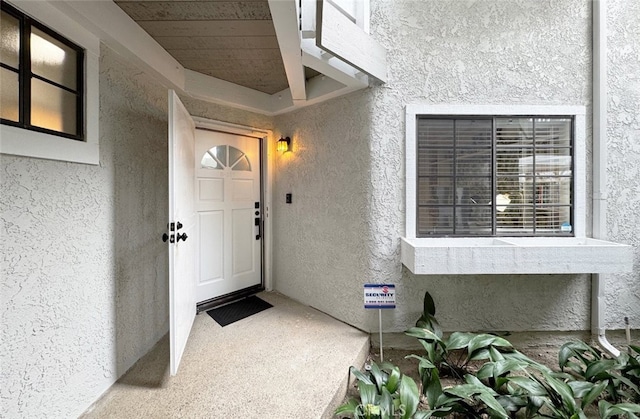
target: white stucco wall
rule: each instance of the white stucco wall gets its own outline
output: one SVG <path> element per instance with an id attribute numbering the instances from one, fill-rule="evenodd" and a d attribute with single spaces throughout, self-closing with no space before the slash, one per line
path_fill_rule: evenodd
<path id="1" fill-rule="evenodd" d="M 166 247 L 159 239 L 167 218 L 167 148 L 166 90 L 144 74 L 128 65 L 110 50 L 103 48 L 100 63 L 100 166 L 93 166 L 2 155 L 0 159 L 1 184 L 0 218 L 2 222 L 1 305 L 2 363 L 0 389 L 3 417 L 77 417 L 168 330 L 168 296 Z"/>
<path id="2" fill-rule="evenodd" d="M 607 286 L 607 306 L 606 317 L 611 328 L 623 328 L 623 316 L 628 316 L 633 329 L 640 329 L 640 255 L 637 250 L 640 246 L 640 168 L 638 164 L 640 158 L 640 2 L 629 0 L 609 0 L 608 15 L 608 85 L 609 89 L 608 114 L 608 153 L 607 169 L 609 193 L 607 222 L 609 239 L 632 244 L 635 249 L 635 264 L 633 273 L 621 275 L 607 275 L 605 278 Z"/>
<path id="3" fill-rule="evenodd" d="M 377 330 L 377 314 L 365 312 L 362 307 L 362 283 L 389 282 L 397 284 L 398 309 L 386 312 L 385 331 L 398 332 L 413 324 L 420 313 L 423 292 L 428 289 L 435 298 L 441 323 L 448 330 L 568 331 L 590 329 L 590 285 L 588 275 L 485 276 L 417 276 L 404 269 L 399 260 L 399 238 L 404 232 L 404 106 L 409 103 L 450 104 L 586 105 L 591 119 L 591 3 L 587 0 L 569 0 L 561 2 L 503 1 L 426 1 L 372 0 L 371 34 L 388 48 L 389 78 L 387 84 L 276 118 L 276 129 L 294 139 L 294 152 L 277 157 L 276 230 L 279 234 L 275 257 L 276 288 L 365 330 Z M 638 286 L 630 279 L 611 278 L 614 295 Z M 636 329 L 640 324 L 640 305 L 631 305 L 633 297 L 625 297 Z M 607 318 L 610 327 L 622 327 L 612 307 Z M 293 192 L 293 204 L 284 204 L 284 193 Z M 591 130 L 589 121 L 587 148 L 590 157 Z M 634 103 L 625 106 L 633 119 Z M 628 136 L 637 120 L 628 124 Z M 620 242 L 632 243 L 620 236 Z M 626 201 L 627 211 L 633 201 Z M 634 15 L 624 12 L 628 20 Z"/>
<path id="4" fill-rule="evenodd" d="M 77 417 L 168 331 L 168 255 L 161 236 L 166 227 L 168 213 L 167 88 L 106 47 L 101 48 L 100 67 L 100 166 L 93 166 L 0 155 L 0 219 L 2 224 L 0 276 L 2 280 L 0 312 L 1 322 L 0 417 Z M 192 115 L 267 129 L 271 128 L 272 118 L 187 98 L 182 99 Z"/>

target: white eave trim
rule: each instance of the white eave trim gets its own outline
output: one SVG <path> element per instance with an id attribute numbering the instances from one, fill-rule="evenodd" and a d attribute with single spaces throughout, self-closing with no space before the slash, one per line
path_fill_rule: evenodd
<path id="1" fill-rule="evenodd" d="M 98 0 L 94 1 L 61 0 L 50 3 L 97 37 L 108 46 L 135 64 L 156 77 L 166 87 L 198 99 L 271 116 L 280 114 L 317 103 L 367 87 L 369 83 L 368 77 L 350 65 L 323 52 L 315 46 L 315 39 L 305 49 L 298 27 L 298 10 L 295 0 L 270 0 L 270 8 L 275 9 L 274 18 L 278 40 L 282 50 L 290 88 L 271 95 L 186 69 L 112 1 Z M 324 75 L 304 81 L 304 66 L 309 66 Z"/>

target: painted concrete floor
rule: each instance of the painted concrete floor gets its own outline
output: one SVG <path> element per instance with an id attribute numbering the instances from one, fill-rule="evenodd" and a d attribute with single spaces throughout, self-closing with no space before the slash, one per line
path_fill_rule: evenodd
<path id="1" fill-rule="evenodd" d="M 144 357 L 133 366 L 82 418 L 330 418 L 334 410 L 342 401 L 346 390 L 348 370 L 350 365 L 362 366 L 369 351 L 369 336 L 314 309 L 300 304 L 276 293 L 261 293 L 260 297 L 275 306 L 262 312 L 222 328 L 206 312 L 197 316 L 177 375 L 169 378 L 169 344 L 167 335 Z"/>

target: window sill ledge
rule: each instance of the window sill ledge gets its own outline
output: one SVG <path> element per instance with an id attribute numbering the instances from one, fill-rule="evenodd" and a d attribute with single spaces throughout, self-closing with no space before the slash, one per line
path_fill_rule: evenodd
<path id="1" fill-rule="evenodd" d="M 408 238 L 401 239 L 401 261 L 413 274 L 562 274 L 595 273 L 630 272 L 633 266 L 633 251 L 632 246 L 588 238 Z"/>

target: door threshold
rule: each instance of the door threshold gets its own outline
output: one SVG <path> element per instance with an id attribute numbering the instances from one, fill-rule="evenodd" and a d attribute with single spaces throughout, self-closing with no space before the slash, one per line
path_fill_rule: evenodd
<path id="1" fill-rule="evenodd" d="M 243 298 L 245 298 L 258 293 L 265 290 L 264 286 L 260 284 L 231 293 L 227 294 L 197 303 L 196 308 L 196 314 L 200 314 L 201 312 L 205 312 L 211 309 L 234 302 Z"/>

